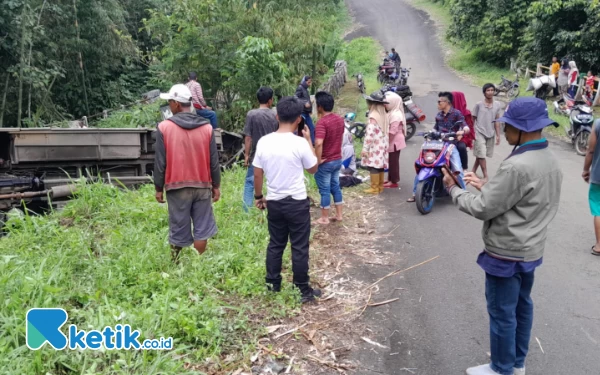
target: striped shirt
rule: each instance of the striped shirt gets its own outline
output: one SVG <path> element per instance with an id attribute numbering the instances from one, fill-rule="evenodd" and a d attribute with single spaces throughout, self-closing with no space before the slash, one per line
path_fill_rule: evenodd
<path id="1" fill-rule="evenodd" d="M 206 107 L 206 103 L 204 99 L 202 89 L 200 85 L 197 81 L 193 80 L 191 80 L 185 85 L 190 89 L 192 96 L 192 100 L 193 104 L 196 104 L 204 108 Z"/>

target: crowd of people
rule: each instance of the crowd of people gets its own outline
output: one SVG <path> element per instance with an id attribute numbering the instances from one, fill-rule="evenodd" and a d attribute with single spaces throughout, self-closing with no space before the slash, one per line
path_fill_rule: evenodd
<path id="1" fill-rule="evenodd" d="M 554 96 L 559 96 L 568 95 L 573 98 L 575 97 L 578 90 L 580 73 L 575 61 L 570 61 L 567 59 L 562 59 L 560 62 L 556 56 L 552 58 L 552 62 L 550 68 L 550 75 L 554 76 L 556 80 L 556 86 L 553 91 Z M 596 82 L 596 78 L 590 69 L 585 77 L 585 86 L 583 89 L 583 93 L 590 101 L 593 100 Z"/>

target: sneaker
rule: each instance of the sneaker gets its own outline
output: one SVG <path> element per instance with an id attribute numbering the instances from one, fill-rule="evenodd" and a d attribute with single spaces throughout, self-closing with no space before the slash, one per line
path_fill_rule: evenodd
<path id="1" fill-rule="evenodd" d="M 521 368 L 516 368 L 515 366 L 514 371 L 514 375 L 526 375 L 526 372 L 525 367 Z"/>
<path id="2" fill-rule="evenodd" d="M 469 368 L 466 370 L 466 374 L 469 375 L 502 375 L 494 371 L 490 366 L 490 364 L 484 364 L 486 365 L 482 365 L 474 367 Z"/>
<path id="3" fill-rule="evenodd" d="M 310 289 L 306 292 L 302 294 L 301 302 L 303 304 L 311 302 L 315 300 L 315 297 L 319 298 L 322 294 L 321 290 L 309 288 Z"/>

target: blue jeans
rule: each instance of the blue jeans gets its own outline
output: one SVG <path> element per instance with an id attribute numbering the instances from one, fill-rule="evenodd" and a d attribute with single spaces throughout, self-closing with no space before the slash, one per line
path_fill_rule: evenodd
<path id="1" fill-rule="evenodd" d="M 490 334 L 491 366 L 493 370 L 503 375 L 512 375 L 514 367 L 521 368 L 525 367 L 525 359 L 528 352 L 533 320 L 533 302 L 530 296 L 534 281 L 534 271 L 526 273 L 517 273 L 510 277 L 497 277 L 486 273 L 486 291 L 487 307 L 490 319 Z"/>
<path id="2" fill-rule="evenodd" d="M 454 171 L 460 171 L 458 178 L 459 183 L 460 187 L 464 189 L 466 187 L 464 181 L 463 176 L 464 178 L 464 172 L 462 168 L 462 164 L 459 151 L 458 151 L 457 147 L 453 147 L 450 159 L 451 169 Z M 413 195 L 416 194 L 416 191 L 418 183 L 418 174 L 414 180 L 413 191 Z"/>
<path id="3" fill-rule="evenodd" d="M 311 139 L 311 140 L 314 146 L 315 140 L 315 127 L 314 125 L 311 117 L 310 114 L 304 113 L 303 112 L 302 116 L 305 121 L 305 123 L 308 127 L 310 131 Z"/>
<path id="4" fill-rule="evenodd" d="M 205 118 L 210 121 L 211 125 L 212 125 L 213 129 L 218 128 L 216 112 L 211 110 L 205 109 L 199 109 L 196 111 L 198 115 Z"/>
<path id="5" fill-rule="evenodd" d="M 341 167 L 341 160 L 326 162 L 320 165 L 317 172 L 315 174 L 315 180 L 317 184 L 321 198 L 321 208 L 329 209 L 331 205 L 331 195 L 333 195 L 335 205 L 343 204 L 343 199 L 339 181 L 339 175 Z"/>
<path id="6" fill-rule="evenodd" d="M 248 212 L 249 208 L 253 207 L 254 203 L 254 168 L 252 164 L 250 164 L 247 169 L 247 173 L 246 175 L 243 196 L 243 205 L 244 211 Z"/>

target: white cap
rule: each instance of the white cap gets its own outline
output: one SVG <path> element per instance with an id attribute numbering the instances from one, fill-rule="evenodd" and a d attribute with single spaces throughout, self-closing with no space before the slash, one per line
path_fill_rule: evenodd
<path id="1" fill-rule="evenodd" d="M 192 100 L 192 96 L 191 92 L 187 86 L 183 84 L 177 84 L 172 86 L 168 93 L 161 93 L 159 98 L 166 100 L 172 100 L 177 101 L 181 103 L 190 103 Z"/>

